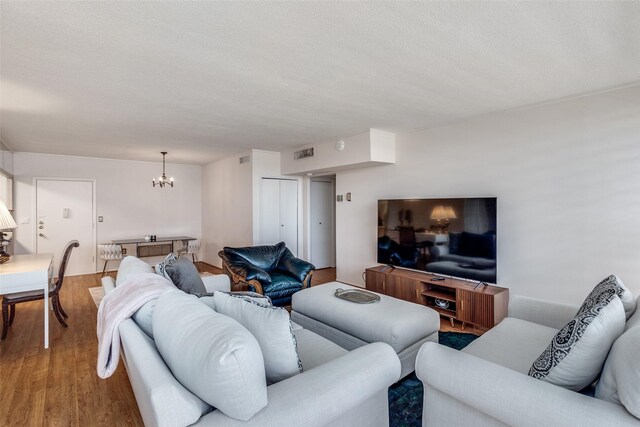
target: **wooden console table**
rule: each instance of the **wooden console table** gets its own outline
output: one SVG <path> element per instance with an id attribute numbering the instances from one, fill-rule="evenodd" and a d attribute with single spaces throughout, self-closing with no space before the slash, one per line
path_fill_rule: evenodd
<path id="1" fill-rule="evenodd" d="M 451 319 L 452 325 L 454 320 L 462 321 L 462 329 L 468 323 L 485 328 L 491 328 L 501 321 L 507 315 L 509 296 L 509 289 L 491 285 L 482 285 L 478 286 L 478 282 L 461 280 L 422 272 L 400 269 L 393 269 L 387 266 L 378 266 L 366 269 L 365 273 L 366 281 L 366 289 L 419 304 L 423 304 L 435 310 L 442 316 Z M 448 302 L 448 307 L 444 308 L 436 304 L 435 299 Z"/>

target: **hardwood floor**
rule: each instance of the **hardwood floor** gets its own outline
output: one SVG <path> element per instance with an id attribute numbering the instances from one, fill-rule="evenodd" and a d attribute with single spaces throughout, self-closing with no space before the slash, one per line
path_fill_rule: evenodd
<path id="1" fill-rule="evenodd" d="M 0 426 L 49 426 L 53 425 L 84 426 L 103 426 L 110 425 L 143 426 L 124 365 L 120 364 L 112 378 L 101 380 L 96 373 L 97 346 L 96 329 L 97 310 L 87 288 L 100 286 L 99 274 L 67 277 L 61 291 L 61 302 L 68 315 L 69 328 L 63 328 L 51 314 L 50 321 L 50 346 L 48 350 L 43 348 L 43 334 L 42 301 L 17 304 L 14 323 L 9 330 L 6 340 L 0 343 Z"/>
<path id="2" fill-rule="evenodd" d="M 43 349 L 42 301 L 24 303 L 16 306 L 15 320 L 10 329 L 6 340 L 0 343 L 0 426 L 49 426 L 54 425 L 77 426 L 139 426 L 143 425 L 124 365 L 120 364 L 113 376 L 105 380 L 100 379 L 96 373 L 97 348 L 96 327 L 97 310 L 87 288 L 100 286 L 100 275 L 68 276 L 61 291 L 61 301 L 65 310 L 69 315 L 68 328 L 63 328 L 51 314 L 50 321 L 50 349 Z M 336 280 L 336 268 L 316 270 L 314 274 L 312 286 Z M 200 270 L 219 274 L 222 270 L 200 262 Z M 451 330 L 448 320 L 443 322 L 443 330 Z M 460 332 L 458 323 L 455 331 Z"/>

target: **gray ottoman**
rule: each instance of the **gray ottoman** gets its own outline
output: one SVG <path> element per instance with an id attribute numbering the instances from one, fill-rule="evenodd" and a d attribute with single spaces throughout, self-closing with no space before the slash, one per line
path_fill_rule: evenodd
<path id="1" fill-rule="evenodd" d="M 383 295 L 379 302 L 368 304 L 358 304 L 334 297 L 335 289 L 360 289 L 342 283 L 332 282 L 301 290 L 293 295 L 291 319 L 298 324 L 324 337 L 350 351 L 356 348 L 372 342 L 385 342 L 393 348 L 400 358 L 403 377 L 414 371 L 416 355 L 422 344 L 428 341 L 438 342 L 438 333 L 440 322 L 439 314 L 428 307 Z"/>

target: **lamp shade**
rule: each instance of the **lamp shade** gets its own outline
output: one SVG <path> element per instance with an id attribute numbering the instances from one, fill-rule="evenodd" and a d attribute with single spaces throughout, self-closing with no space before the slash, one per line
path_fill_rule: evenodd
<path id="1" fill-rule="evenodd" d="M 436 205 L 432 210 L 430 218 L 433 219 L 438 220 L 442 220 L 447 218 L 446 214 L 446 210 L 444 206 L 440 205 Z"/>
<path id="2" fill-rule="evenodd" d="M 436 220 L 442 220 L 453 219 L 457 218 L 457 217 L 452 207 L 450 206 L 437 205 L 432 210 L 430 218 Z"/>
<path id="3" fill-rule="evenodd" d="M 457 217 L 452 207 L 451 206 L 447 206 L 446 208 L 445 206 L 445 214 L 447 219 L 456 219 Z"/>
<path id="4" fill-rule="evenodd" d="M 17 228 L 17 225 L 7 208 L 4 202 L 0 199 L 0 230 L 8 230 Z"/>

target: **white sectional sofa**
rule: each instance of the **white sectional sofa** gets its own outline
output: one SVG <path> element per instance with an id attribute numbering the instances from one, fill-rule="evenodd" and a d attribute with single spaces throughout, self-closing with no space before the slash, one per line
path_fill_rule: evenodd
<path id="1" fill-rule="evenodd" d="M 622 405 L 592 397 L 530 377 L 527 373 L 533 362 L 547 346 L 556 332 L 576 315 L 578 307 L 516 296 L 509 303 L 509 317 L 460 352 L 434 343 L 427 343 L 421 348 L 416 361 L 416 373 L 424 386 L 423 426 L 466 425 L 477 427 L 490 426 L 519 426 L 528 427 L 551 426 L 567 427 L 578 426 L 640 426 L 640 421 Z M 629 374 L 628 379 L 619 381 L 618 388 L 626 380 L 627 394 L 630 389 L 633 402 L 626 402 L 638 409 L 640 405 L 640 363 L 631 361 L 640 359 L 640 308 L 626 321 L 625 332 L 617 340 L 608 357 L 612 358 L 615 349 L 617 369 Z M 640 305 L 640 297 L 635 303 Z"/>
<path id="2" fill-rule="evenodd" d="M 247 421 L 242 421 L 229 417 L 219 410 L 213 408 L 198 398 L 176 379 L 160 354 L 153 339 L 131 318 L 120 324 L 123 358 L 144 423 L 148 426 L 241 426 L 245 425 L 262 426 L 388 426 L 388 387 L 398 380 L 400 375 L 400 362 L 395 352 L 389 345 L 382 343 L 370 344 L 350 352 L 312 332 L 295 325 L 293 329 L 300 359 L 304 368 L 303 372 L 267 387 L 268 404 Z M 131 274 L 150 271 L 150 266 L 135 258 L 122 266 L 115 281 L 105 278 L 103 285 L 107 293 Z M 212 284 L 204 283 L 208 290 Z"/>

